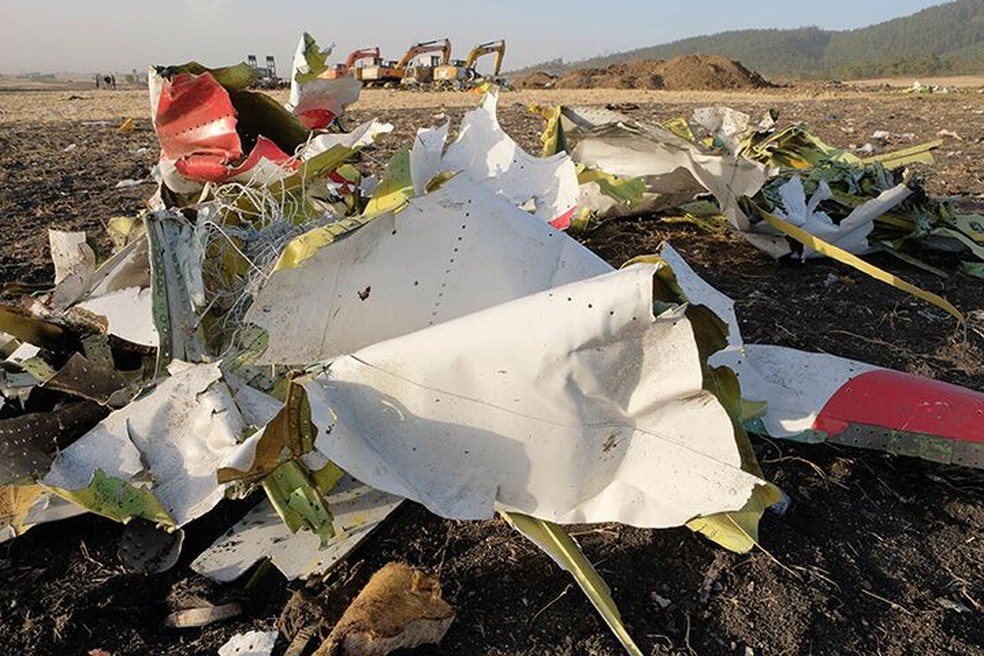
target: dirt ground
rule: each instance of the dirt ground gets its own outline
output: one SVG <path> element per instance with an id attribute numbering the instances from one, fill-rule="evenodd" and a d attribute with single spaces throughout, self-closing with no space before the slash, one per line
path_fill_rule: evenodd
<path id="1" fill-rule="evenodd" d="M 984 475 L 972 471 L 843 447 L 795 444 L 752 437 L 764 473 L 793 499 L 785 515 L 767 514 L 761 525 L 761 548 L 745 556 L 727 553 L 686 530 L 643 530 L 614 525 L 578 527 L 573 533 L 610 585 L 627 625 L 645 654 L 827 655 L 984 654 Z M 623 651 L 567 574 L 501 522 L 446 522 L 409 503 L 326 581 L 287 583 L 273 573 L 230 585 L 213 584 L 189 571 L 189 561 L 249 507 L 249 503 L 229 503 L 190 526 L 180 565 L 163 575 L 143 576 L 124 573 L 117 555 L 121 526 L 90 516 L 44 525 L 0 547 L 0 654 L 86 654 L 100 648 L 112 654 L 213 654 L 232 634 L 253 628 L 272 629 L 294 591 L 315 594 L 331 619 L 377 567 L 395 558 L 436 571 L 458 616 L 441 646 L 418 649 L 418 655 L 618 655 Z M 699 274 L 735 299 L 745 339 L 846 356 L 984 390 L 984 295 L 980 281 L 955 271 L 952 260 L 929 258 L 952 275 L 944 280 L 880 255 L 873 262 L 946 297 L 975 318 L 964 332 L 940 311 L 832 262 L 814 261 L 800 267 L 776 263 L 735 237 L 641 219 L 608 224 L 583 240 L 615 266 L 668 240 L 691 262 Z M 116 189 L 119 180 L 146 178 L 157 156 L 156 138 L 148 126 L 144 93 L 98 91 L 0 94 L 0 280 L 50 280 L 45 228 L 100 230 L 108 218 L 138 211 L 153 186 Z M 638 118 L 666 119 L 715 102 L 758 114 L 775 106 L 784 121 L 804 121 L 832 144 L 863 146 L 877 129 L 927 140 L 949 130 L 935 166 L 922 168 L 930 193 L 958 196 L 967 207 L 984 207 L 983 95 L 975 89 L 923 96 L 858 91 L 848 87 L 820 85 L 749 92 L 574 91 L 505 93 L 500 100 L 502 125 L 522 144 L 535 149 L 540 125 L 526 110 L 528 103 L 617 104 Z M 380 92 L 367 93 L 348 120 L 353 123 L 375 116 L 396 124 L 396 132 L 362 158 L 361 167 L 378 170 L 395 148 L 409 144 L 416 129 L 460 114 L 478 99 L 475 95 Z M 162 623 L 172 608 L 193 598 L 242 602 L 243 616 L 203 629 L 167 630 Z M 126 115 L 139 118 L 137 132 L 120 136 L 113 128 Z"/>
<path id="2" fill-rule="evenodd" d="M 560 89 L 662 89 L 674 91 L 683 90 L 710 90 L 714 91 L 764 88 L 772 85 L 756 73 L 748 70 L 740 63 L 722 56 L 694 54 L 666 60 L 640 60 L 613 64 L 603 68 L 575 69 L 559 77 L 552 76 L 542 71 L 536 71 L 512 80 L 515 87 L 521 89 L 553 88 Z"/>

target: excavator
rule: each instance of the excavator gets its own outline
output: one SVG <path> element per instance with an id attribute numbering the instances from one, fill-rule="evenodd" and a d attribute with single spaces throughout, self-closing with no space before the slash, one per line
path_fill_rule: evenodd
<path id="1" fill-rule="evenodd" d="M 451 86 L 458 87 L 469 86 L 484 78 L 475 70 L 478 59 L 485 55 L 495 53 L 495 58 L 492 71 L 487 79 L 495 80 L 499 75 L 506 48 L 506 44 L 504 39 L 479 44 L 472 49 L 466 60 L 457 60 L 437 66 L 434 70 L 433 75 L 435 84 L 439 86 Z"/>
<path id="2" fill-rule="evenodd" d="M 372 65 L 363 67 L 358 71 L 362 74 L 358 78 L 368 86 L 386 86 L 400 83 L 407 79 L 406 84 L 430 82 L 433 77 L 433 69 L 440 65 L 447 64 L 450 58 L 451 46 L 450 40 L 448 38 L 417 43 L 410 47 L 398 62 L 391 61 L 385 62 L 380 60 Z M 415 65 L 415 61 L 418 56 L 435 52 L 441 52 L 440 57 L 432 57 L 430 65 Z"/>
<path id="3" fill-rule="evenodd" d="M 371 59 L 375 61 L 380 59 L 380 50 L 378 46 L 374 48 L 358 49 L 349 54 L 344 63 L 336 65 L 324 71 L 319 77 L 327 79 L 336 79 L 352 75 L 358 78 L 360 73 L 359 69 L 353 68 L 356 62 L 367 59 Z"/>

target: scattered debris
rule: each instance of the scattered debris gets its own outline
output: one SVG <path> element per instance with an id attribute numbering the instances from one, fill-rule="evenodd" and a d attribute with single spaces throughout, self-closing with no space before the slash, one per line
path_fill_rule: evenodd
<path id="1" fill-rule="evenodd" d="M 173 628 L 199 628 L 236 617 L 242 614 L 242 607 L 237 603 L 230 603 L 217 606 L 208 605 L 184 609 L 172 612 L 165 621 L 166 626 Z"/>
<path id="2" fill-rule="evenodd" d="M 123 189 L 130 188 L 138 186 L 145 184 L 152 184 L 155 182 L 153 180 L 141 179 L 125 179 L 118 182 L 114 187 L 118 189 Z"/>
<path id="3" fill-rule="evenodd" d="M 268 656 L 272 653 L 279 635 L 277 631 L 264 632 L 255 630 L 242 634 L 238 634 L 229 639 L 218 651 L 219 656 Z"/>
<path id="4" fill-rule="evenodd" d="M 562 525 L 613 522 L 648 528 L 686 526 L 729 550 L 746 553 L 758 543 L 758 521 L 767 508 L 789 502 L 760 470 L 746 433 L 847 444 L 984 469 L 984 394 L 830 355 L 743 342 L 732 301 L 703 281 L 669 244 L 616 270 L 560 230 L 610 218 L 658 211 L 709 230 L 733 228 L 775 258 L 835 257 L 881 280 L 888 275 L 855 256 L 886 248 L 907 259 L 913 246 L 960 249 L 971 271 L 984 260 L 984 220 L 927 197 L 903 165 L 930 161 L 936 141 L 865 159 L 827 145 L 799 125 L 780 129 L 772 112 L 754 125 L 748 115 L 718 106 L 656 126 L 607 108 L 537 108 L 547 120 L 541 157 L 526 152 L 501 129 L 496 116 L 497 90 L 492 87 L 449 142 L 450 123 L 418 131 L 412 147 L 396 154 L 378 179 L 354 167 L 356 155 L 394 127 L 373 120 L 344 133 L 337 118 L 360 94 L 356 77 L 326 75 L 328 53 L 306 34 L 297 46 L 287 106 L 255 90 L 256 67 L 206 68 L 196 63 L 150 69 L 152 123 L 161 145 L 151 212 L 110 221 L 114 253 L 99 258 L 84 233 L 50 232 L 55 286 L 37 293 L 7 292 L 0 307 L 4 416 L 0 421 L 0 539 L 12 539 L 32 526 L 87 511 L 127 524 L 119 557 L 131 571 L 154 574 L 175 566 L 185 542 L 182 528 L 227 499 L 262 489 L 266 497 L 191 565 L 205 576 L 228 583 L 267 559 L 289 579 L 327 574 L 407 498 L 443 517 L 468 521 L 500 515 L 570 573 L 629 654 L 640 654 L 604 581 Z M 436 577 L 394 562 L 375 574 L 317 653 L 377 654 L 440 641 L 454 617 Z M 169 627 L 203 626 L 241 613 L 238 604 L 206 605 L 172 612 Z M 253 632 L 231 639 L 220 654 L 262 654 L 271 652 L 279 634 Z M 946 300 L 892 278 L 887 281 L 964 319 Z M 715 558 L 699 591 L 705 604 L 725 566 Z M 52 400 L 40 411 L 30 401 L 42 393 Z M 884 133 L 874 139 L 910 141 L 910 136 Z M 660 609 L 673 602 L 653 592 Z"/>
<path id="5" fill-rule="evenodd" d="M 441 585 L 437 576 L 424 573 L 404 563 L 390 563 L 374 574 L 336 624 L 322 645 L 314 652 L 314 656 L 383 656 L 399 649 L 410 649 L 426 644 L 438 644 L 454 620 L 455 612 L 441 596 Z"/>

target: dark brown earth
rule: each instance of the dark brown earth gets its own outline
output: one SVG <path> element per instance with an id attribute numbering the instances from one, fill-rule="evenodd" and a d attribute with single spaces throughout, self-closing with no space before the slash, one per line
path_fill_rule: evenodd
<path id="1" fill-rule="evenodd" d="M 556 77 L 542 71 L 532 72 L 516 79 L 513 83 L 517 88 L 530 89 L 551 87 L 561 89 L 593 89 L 597 88 L 622 89 L 707 90 L 753 89 L 771 86 L 769 82 L 756 73 L 748 70 L 740 63 L 721 56 L 694 54 L 666 60 L 639 60 L 613 64 L 603 68 L 591 68 L 577 69 Z"/>
<path id="2" fill-rule="evenodd" d="M 748 555 L 731 555 L 684 529 L 654 531 L 615 526 L 580 527 L 574 534 L 611 587 L 626 622 L 645 654 L 943 655 L 984 653 L 984 477 L 976 472 L 841 447 L 752 439 L 765 474 L 787 492 L 793 501 L 784 516 L 768 513 L 761 525 L 761 548 Z M 325 582 L 288 583 L 269 573 L 250 585 L 215 585 L 189 571 L 188 562 L 249 505 L 229 503 L 190 527 L 181 563 L 169 572 L 149 577 L 124 573 L 117 555 L 121 526 L 90 516 L 42 526 L 0 547 L 0 654 L 85 654 L 97 648 L 113 654 L 213 654 L 232 634 L 253 628 L 272 629 L 294 589 L 322 593 L 331 619 L 373 572 L 394 558 L 436 571 L 458 616 L 441 646 L 418 649 L 417 654 L 558 655 L 617 655 L 623 652 L 567 574 L 501 522 L 446 522 L 409 503 Z M 946 297 L 975 318 L 965 333 L 937 310 L 832 262 L 816 261 L 798 267 L 776 263 L 733 236 L 708 235 L 688 227 L 634 219 L 608 225 L 584 238 L 585 243 L 615 265 L 668 239 L 704 277 L 735 299 L 746 341 L 779 344 L 851 357 L 984 390 L 984 299 L 981 282 L 958 272 L 943 280 L 881 256 L 873 262 Z M 134 213 L 153 188 L 113 189 L 120 179 L 145 177 L 157 154 L 152 132 L 117 135 L 112 128 L 66 123 L 38 127 L 19 123 L 0 125 L 0 276 L 4 280 L 47 280 L 46 227 L 98 230 L 110 216 Z M 984 96 L 970 92 L 945 96 L 857 95 L 838 98 L 720 101 L 757 114 L 775 105 L 785 120 L 805 120 L 824 138 L 835 145 L 864 144 L 875 130 L 915 134 L 917 140 L 933 139 L 940 129 L 952 130 L 934 168 L 923 168 L 931 193 L 960 195 L 967 205 L 980 205 L 984 187 L 979 167 L 984 151 L 979 130 Z M 162 626 L 170 605 L 197 596 L 214 603 L 241 600 L 246 614 L 203 630 L 169 630 Z M 377 170 L 396 147 L 408 144 L 415 128 L 433 123 L 434 110 L 392 110 L 376 113 L 399 128 L 381 147 L 366 154 L 361 166 Z M 537 147 L 538 121 L 503 95 L 500 116 L 507 130 L 529 148 Z M 693 104 L 641 104 L 632 114 L 644 119 L 665 119 L 694 109 Z M 953 261 L 931 260 L 952 272 Z"/>

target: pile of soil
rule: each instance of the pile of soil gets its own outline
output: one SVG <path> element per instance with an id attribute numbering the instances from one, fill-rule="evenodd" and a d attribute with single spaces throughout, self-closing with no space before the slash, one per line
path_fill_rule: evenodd
<path id="1" fill-rule="evenodd" d="M 511 81 L 514 87 L 522 89 L 533 89 L 552 88 L 558 77 L 545 71 L 535 71 L 523 75 L 516 79 Z"/>
<path id="2" fill-rule="evenodd" d="M 514 81 L 516 88 L 557 88 L 576 89 L 599 88 L 630 89 L 704 90 L 752 89 L 774 86 L 756 72 L 750 71 L 739 62 L 721 56 L 694 54 L 667 60 L 642 60 L 613 64 L 605 68 L 590 68 L 575 70 L 560 77 L 541 71 L 528 74 Z"/>

